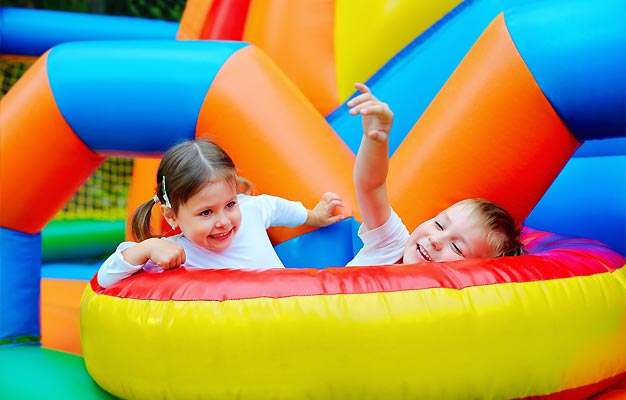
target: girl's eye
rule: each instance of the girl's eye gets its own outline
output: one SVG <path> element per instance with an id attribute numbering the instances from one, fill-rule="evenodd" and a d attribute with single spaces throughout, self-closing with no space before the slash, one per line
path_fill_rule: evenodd
<path id="1" fill-rule="evenodd" d="M 208 209 L 203 211 L 199 214 L 202 216 L 208 216 L 212 214 L 213 213 L 212 210 Z"/>
<path id="2" fill-rule="evenodd" d="M 436 224 L 437 229 L 442 230 L 444 229 L 442 224 L 441 224 L 437 221 L 435 221 L 435 226 Z"/>
<path id="3" fill-rule="evenodd" d="M 227 204 L 227 208 L 232 208 L 236 206 L 237 202 L 236 201 L 232 201 Z"/>
<path id="4" fill-rule="evenodd" d="M 459 247 L 454 243 L 451 244 L 451 245 L 454 252 L 460 256 L 464 258 L 465 258 L 463 253 Z"/>

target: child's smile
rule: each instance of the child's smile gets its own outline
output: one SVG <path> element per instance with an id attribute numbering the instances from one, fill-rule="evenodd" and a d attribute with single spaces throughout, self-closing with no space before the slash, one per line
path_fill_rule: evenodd
<path id="1" fill-rule="evenodd" d="M 416 250 L 422 258 L 426 261 L 432 261 L 432 258 L 426 249 L 418 243 L 416 247 Z"/>
<path id="2" fill-rule="evenodd" d="M 454 261 L 469 258 L 491 257 L 492 250 L 487 240 L 488 234 L 487 228 L 482 225 L 480 220 L 474 213 L 474 208 L 468 205 L 454 204 L 435 217 L 421 224 L 411 233 L 404 250 L 403 263 L 414 263 L 426 261 L 431 262 Z"/>
<path id="3" fill-rule="evenodd" d="M 207 184 L 184 204 L 180 205 L 176 214 L 172 219 L 180 228 L 184 236 L 197 245 L 211 251 L 223 251 L 230 247 L 241 224 L 241 214 L 237 200 L 236 188 L 232 182 L 222 180 Z"/>

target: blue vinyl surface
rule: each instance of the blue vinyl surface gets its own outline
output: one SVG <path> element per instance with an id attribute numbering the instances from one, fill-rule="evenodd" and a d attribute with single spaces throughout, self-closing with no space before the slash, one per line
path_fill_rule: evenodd
<path id="1" fill-rule="evenodd" d="M 209 41 L 104 41 L 100 42 L 78 42 L 58 45 L 50 53 L 48 59 L 48 71 L 51 89 L 61 112 L 73 130 L 92 150 L 102 152 L 116 150 L 136 154 L 160 154 L 179 141 L 194 138 L 199 110 L 215 76 L 227 59 L 236 51 L 249 45 L 243 42 Z"/>

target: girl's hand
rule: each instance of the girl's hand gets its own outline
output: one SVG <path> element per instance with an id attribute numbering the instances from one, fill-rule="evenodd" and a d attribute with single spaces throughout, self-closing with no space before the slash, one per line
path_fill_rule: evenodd
<path id="1" fill-rule="evenodd" d="M 355 83 L 355 88 L 362 93 L 350 100 L 347 104 L 350 108 L 349 113 L 352 115 L 362 115 L 362 122 L 364 135 L 371 140 L 378 142 L 382 142 L 387 141 L 394 117 L 393 113 L 387 104 L 382 102 L 375 97 L 367 86 L 361 83 Z"/>
<path id="2" fill-rule="evenodd" d="M 321 199 L 312 210 L 308 210 L 308 214 L 306 224 L 321 227 L 327 226 L 336 222 L 343 220 L 344 216 L 340 214 L 338 215 L 333 215 L 334 207 L 343 207 L 343 202 L 339 195 L 331 192 L 325 192 Z"/>
<path id="3" fill-rule="evenodd" d="M 186 260 L 186 255 L 183 247 L 177 243 L 157 238 L 151 238 L 143 241 L 134 246 L 130 247 L 122 252 L 122 256 L 129 264 L 136 265 L 143 265 L 149 260 L 165 270 L 176 268 L 183 264 Z"/>
<path id="4" fill-rule="evenodd" d="M 181 266 L 186 260 L 186 254 L 183 247 L 177 243 L 159 239 L 160 243 L 153 248 L 150 255 L 150 259 L 151 261 L 165 270 L 173 269 Z"/>

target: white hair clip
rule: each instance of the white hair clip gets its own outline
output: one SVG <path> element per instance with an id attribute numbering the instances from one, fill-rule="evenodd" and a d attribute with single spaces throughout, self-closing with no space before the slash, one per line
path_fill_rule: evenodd
<path id="1" fill-rule="evenodd" d="M 165 176 L 163 176 L 162 179 L 163 195 L 163 199 L 164 197 L 166 207 L 170 208 L 171 209 L 172 207 L 169 199 L 167 194 L 165 182 Z"/>

